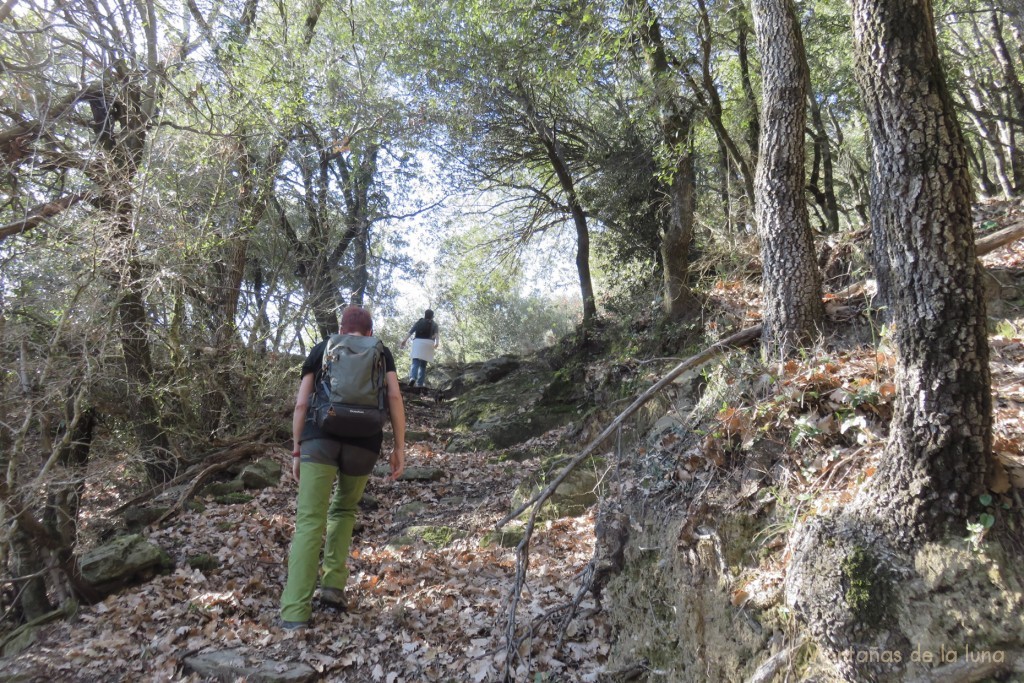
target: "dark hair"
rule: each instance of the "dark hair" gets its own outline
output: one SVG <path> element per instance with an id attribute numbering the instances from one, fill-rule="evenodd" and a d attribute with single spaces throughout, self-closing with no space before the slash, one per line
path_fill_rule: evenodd
<path id="1" fill-rule="evenodd" d="M 424 318 L 428 320 L 429 320 L 433 319 L 434 315 L 434 313 L 432 309 L 426 309 L 424 314 Z"/>
<path id="2" fill-rule="evenodd" d="M 359 306 L 352 305 L 346 308 L 342 313 L 340 325 L 340 333 L 345 334 L 359 333 L 366 335 L 371 335 L 373 326 L 371 314 L 365 309 Z"/>

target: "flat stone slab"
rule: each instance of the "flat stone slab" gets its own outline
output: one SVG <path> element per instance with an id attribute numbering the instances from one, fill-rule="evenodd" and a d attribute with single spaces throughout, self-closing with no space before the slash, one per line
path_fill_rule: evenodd
<path id="1" fill-rule="evenodd" d="M 186 658 L 183 662 L 186 670 L 204 677 L 215 677 L 220 680 L 231 681 L 242 679 L 255 683 L 311 683 L 319 678 L 317 672 L 307 664 L 291 661 L 280 662 L 268 660 L 262 660 L 246 655 L 240 650 L 224 650 L 222 651 L 205 653 Z"/>
<path id="2" fill-rule="evenodd" d="M 407 467 L 399 479 L 399 481 L 440 481 L 446 474 L 444 470 L 436 468 L 424 467 Z M 374 474 L 383 477 L 389 476 L 390 472 L 390 467 L 386 464 L 380 464 L 375 467 Z"/>

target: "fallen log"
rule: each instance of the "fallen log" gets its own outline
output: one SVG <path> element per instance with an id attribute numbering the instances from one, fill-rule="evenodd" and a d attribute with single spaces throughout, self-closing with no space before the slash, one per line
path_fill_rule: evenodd
<path id="1" fill-rule="evenodd" d="M 976 255 L 980 257 L 998 249 L 1024 237 L 1024 221 L 1003 229 L 976 241 Z"/>

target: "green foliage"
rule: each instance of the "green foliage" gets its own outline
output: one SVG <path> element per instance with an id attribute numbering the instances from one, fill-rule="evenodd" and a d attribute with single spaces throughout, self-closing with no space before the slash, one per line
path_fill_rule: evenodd
<path id="1" fill-rule="evenodd" d="M 579 316 L 579 304 L 572 295 L 552 296 L 536 287 L 530 288 L 519 268 L 513 267 L 489 250 L 494 243 L 486 229 L 478 228 L 465 234 L 450 238 L 441 246 L 436 277 L 436 302 L 434 306 L 438 319 L 443 322 L 442 339 L 448 358 L 463 362 L 482 360 L 504 354 L 525 354 L 550 344 L 571 331 Z"/>

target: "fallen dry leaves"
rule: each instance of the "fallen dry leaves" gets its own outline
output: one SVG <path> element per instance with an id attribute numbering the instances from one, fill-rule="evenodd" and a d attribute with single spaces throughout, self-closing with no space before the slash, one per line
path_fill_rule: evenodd
<path id="1" fill-rule="evenodd" d="M 504 669 L 504 633 L 508 594 L 515 574 L 515 548 L 481 547 L 479 541 L 508 510 L 512 489 L 536 465 L 498 461 L 494 452 L 445 453 L 437 442 L 412 445 L 407 464 L 441 467 L 448 475 L 439 482 L 401 482 L 391 485 L 373 477 L 367 491 L 380 505 L 359 514 L 365 529 L 356 535 L 350 562 L 350 612 L 339 616 L 314 610 L 313 628 L 296 634 L 277 627 L 279 597 L 286 575 L 286 561 L 293 525 L 295 486 L 287 477 L 246 504 L 218 505 L 208 501 L 204 513 L 185 512 L 164 529 L 149 531 L 149 538 L 169 552 L 178 567 L 173 572 L 82 609 L 74 621 L 44 628 L 36 644 L 10 663 L 13 669 L 33 672 L 43 679 L 66 681 L 199 681 L 200 677 L 184 673 L 183 660 L 192 654 L 236 648 L 285 668 L 299 661 L 309 665 L 326 680 L 407 683 L 414 681 L 495 681 Z M 577 575 L 591 558 L 593 516 L 560 520 L 537 527 L 531 546 L 530 572 L 517 619 L 525 627 L 575 595 Z M 574 622 L 560 651 L 553 650 L 558 635 L 552 622 L 539 623 L 521 648 L 514 670 L 518 680 L 533 680 L 537 673 L 565 681 L 595 681 L 608 647 L 609 633 L 600 615 Z M 441 550 L 421 543 L 389 549 L 388 542 L 409 525 L 445 525 L 469 534 Z M 426 430 L 438 418 L 435 407 L 411 405 L 410 425 Z M 201 555 L 214 556 L 220 566 L 206 571 L 190 568 L 186 560 Z M 421 501 L 426 509 L 407 518 L 400 515 L 403 505 Z"/>

